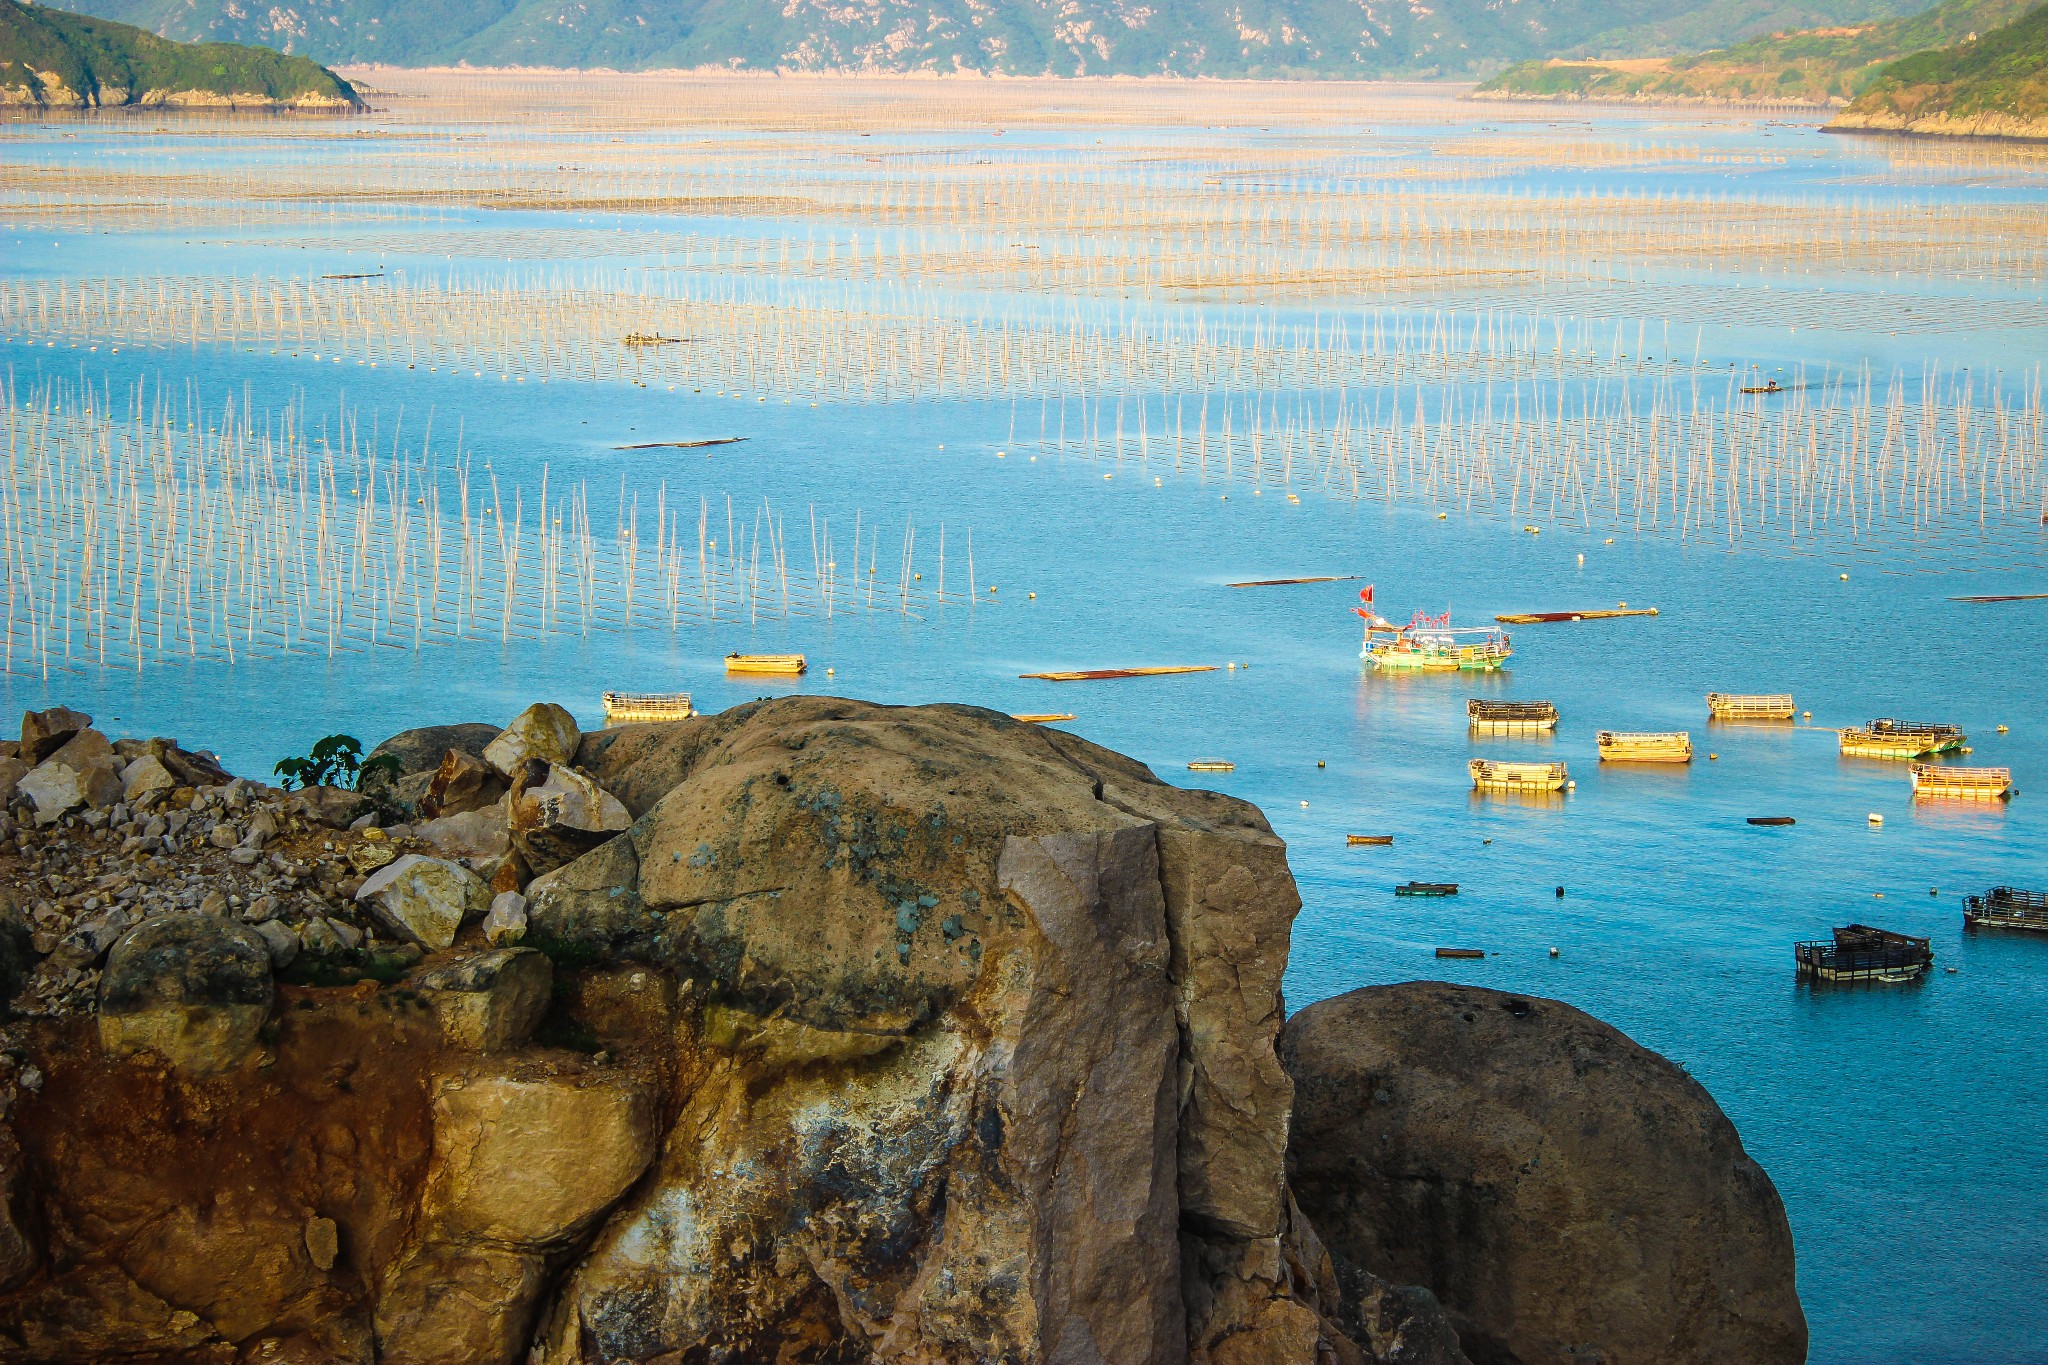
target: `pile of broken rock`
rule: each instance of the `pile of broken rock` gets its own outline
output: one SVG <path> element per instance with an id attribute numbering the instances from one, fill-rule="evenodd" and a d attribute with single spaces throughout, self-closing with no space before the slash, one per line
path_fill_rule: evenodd
<path id="1" fill-rule="evenodd" d="M 378 747 L 396 769 L 358 792 L 274 790 L 167 740 L 108 742 L 76 711 L 34 712 L 0 774 L 0 985 L 14 1012 L 0 1027 L 0 1361 L 564 1365 L 646 1361 L 1065 1365 L 1564 1365 L 1595 1360 L 1797 1362 L 1805 1347 L 1783 1208 L 1711 1099 L 1676 1068 L 1564 1005 L 1426 984 L 1359 990 L 1286 1019 L 1280 991 L 1298 899 L 1281 842 L 1249 804 L 1170 786 L 1122 755 L 990 711 L 792 697 L 687 720 L 582 734 L 561 707 L 534 705 L 510 723 L 412 729 Z"/>

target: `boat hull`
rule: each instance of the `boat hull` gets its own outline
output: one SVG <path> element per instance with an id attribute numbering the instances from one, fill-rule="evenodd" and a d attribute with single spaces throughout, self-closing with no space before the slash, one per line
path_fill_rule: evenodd
<path id="1" fill-rule="evenodd" d="M 1598 735 L 1599 759 L 1603 762 L 1690 764 L 1693 753 L 1689 733 L 1632 735 L 1603 732 Z"/>
<path id="2" fill-rule="evenodd" d="M 1474 789 L 1484 791 L 1538 793 L 1550 793 L 1562 791 L 1569 779 L 1566 767 L 1563 763 L 1503 763 L 1474 759 L 1468 766 Z"/>
<path id="3" fill-rule="evenodd" d="M 1423 649 L 1368 648 L 1361 656 L 1376 669 L 1388 672 L 1450 672 L 1473 671 L 1492 672 L 1504 669 L 1511 651 L 1490 649 L 1482 646 L 1461 647 L 1445 650 Z"/>

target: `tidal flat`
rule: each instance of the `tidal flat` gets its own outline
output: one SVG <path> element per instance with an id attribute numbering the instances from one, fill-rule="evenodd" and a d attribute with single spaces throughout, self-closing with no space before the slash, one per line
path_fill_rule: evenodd
<path id="1" fill-rule="evenodd" d="M 1825 136 L 1793 116 L 1469 105 L 1428 87 L 440 73 L 351 71 L 375 112 L 345 121 L 136 113 L 0 121 L 0 335 L 6 600 L 0 701 L 18 710 L 70 703 L 123 733 L 232 737 L 226 767 L 253 776 L 326 734 L 509 717 L 545 697 L 596 727 L 603 691 L 690 692 L 701 711 L 791 689 L 1042 714 L 1161 773 L 1256 801 L 1284 838 L 1304 897 L 1287 984 L 1291 1008 L 1367 984 L 1433 977 L 1566 999 L 1683 1064 L 1716 1098 L 1785 1196 L 1816 1362 L 2032 1362 L 2047 1335 L 2048 1135 L 2048 940 L 1962 929 L 1963 895 L 2048 884 L 2048 732 L 2040 713 L 2048 601 L 1955 602 L 2048 591 L 2041 356 L 2048 355 L 2048 151 Z M 1367 582 L 1389 620 L 1654 605 L 1656 616 L 1518 626 L 1505 672 L 1391 678 L 1362 669 L 1354 604 Z M 1915 802 L 1903 763 L 1840 756 L 1835 730 L 1887 716 L 1960 725 L 1976 765 L 2011 768 L 2010 802 Z M 1936 970 L 1918 985 L 1821 989 L 1794 980 L 1792 943 L 1856 921 L 1932 938 Z M 1575 788 L 1531 801 L 1474 794 L 1471 757 L 1567 762 Z M 1600 730 L 1692 732 L 1689 766 L 1600 765 Z M 1554 701 L 1554 736 L 1474 737 L 1468 698 Z M 1709 725 L 1706 692 L 1791 692 L 1792 723 Z M 1076 684 L 1022 678 L 1033 671 L 1203 664 L 1214 672 Z M 729 652 L 804 652 L 802 680 L 727 676 Z M 1394 898 L 1407 880 L 1459 883 L 1456 899 Z"/>

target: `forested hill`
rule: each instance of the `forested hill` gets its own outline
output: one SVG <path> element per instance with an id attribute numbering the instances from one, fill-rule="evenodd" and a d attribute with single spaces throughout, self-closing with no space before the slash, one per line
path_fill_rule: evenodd
<path id="1" fill-rule="evenodd" d="M 1887 21 L 1773 33 L 1721 48 L 1673 58 L 1631 54 L 1631 59 L 1604 61 L 1533 61 L 1510 68 L 1475 92 L 1476 97 L 1504 99 L 1777 102 L 1824 105 L 1845 103 L 1862 91 L 1887 64 L 1924 49 L 1944 47 L 2013 22 L 2040 0 L 1947 0 L 1924 13 Z"/>
<path id="2" fill-rule="evenodd" d="M 0 0 L 0 105 L 54 108 L 89 108 L 128 104 L 320 110 L 342 110 L 361 107 L 355 91 L 344 81 L 309 60 L 258 47 L 221 42 L 184 43 L 167 40 L 141 28 L 12 0 Z"/>
<path id="3" fill-rule="evenodd" d="M 260 42 L 330 63 L 519 65 L 623 68 L 724 66 L 752 70 L 972 71 L 1021 75 L 1170 74 L 1224 76 L 1474 76 L 1528 58 L 1626 51 L 1681 51 L 1791 26 L 1862 22 L 1910 11 L 1917 0 L 1424 0 L 866 0 L 857 6 L 836 0 L 264 0 L 79 0 L 93 10 L 177 38 Z"/>
<path id="4" fill-rule="evenodd" d="M 2048 139 L 2048 5 L 2043 5 L 2009 26 L 1983 33 L 1949 48 L 1916 54 L 1880 70 L 1861 95 L 1828 126 L 1833 130 L 1872 129 L 1935 134 L 1986 135 Z"/>

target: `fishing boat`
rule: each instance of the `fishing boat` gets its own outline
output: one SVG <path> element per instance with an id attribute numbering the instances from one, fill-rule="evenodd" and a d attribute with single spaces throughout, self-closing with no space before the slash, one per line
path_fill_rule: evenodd
<path id="1" fill-rule="evenodd" d="M 1966 928 L 2009 928 L 2048 933 L 2048 893 L 2025 891 L 1998 885 L 1981 896 L 1966 897 L 1964 915 Z"/>
<path id="2" fill-rule="evenodd" d="M 1486 955 L 1484 950 L 1470 948 L 1452 947 L 1437 947 L 1435 951 L 1435 956 L 1442 959 L 1483 959 Z"/>
<path id="3" fill-rule="evenodd" d="M 1192 666 L 1163 666 L 1039 672 L 1023 674 L 1019 678 L 1069 682 L 1162 676 L 1216 671 L 1216 665 L 1196 665 Z"/>
<path id="4" fill-rule="evenodd" d="M 1788 827 L 1796 824 L 1796 818 L 1788 816 L 1753 816 L 1747 818 L 1747 823 L 1753 826 L 1774 827 Z"/>
<path id="5" fill-rule="evenodd" d="M 1479 790 L 1538 793 L 1562 791 L 1568 780 L 1567 765 L 1561 762 L 1503 762 L 1474 758 L 1468 765 L 1474 789 Z"/>
<path id="6" fill-rule="evenodd" d="M 1846 729 L 1840 732 L 1840 752 L 1846 756 L 1903 760 L 1923 758 L 1960 749 L 1967 743 L 1967 737 L 1958 727 L 1951 725 L 1910 722 L 1887 718 L 1872 720 L 1866 727 Z"/>
<path id="7" fill-rule="evenodd" d="M 1916 798 L 1976 800 L 2001 800 L 2010 798 L 2013 791 L 2011 769 L 2004 767 L 1965 767 L 1915 763 L 1911 769 L 1913 793 Z"/>
<path id="8" fill-rule="evenodd" d="M 1858 923 L 1835 928 L 1829 940 L 1807 941 L 1794 945 L 1798 974 L 1822 981 L 1896 983 L 1922 979 L 1931 968 L 1933 957 L 1929 939 L 1891 932 Z"/>
<path id="9" fill-rule="evenodd" d="M 691 718 L 694 714 L 691 697 L 688 693 L 638 694 L 607 691 L 601 694 L 606 726 L 631 723 L 662 722 Z"/>
<path id="10" fill-rule="evenodd" d="M 1740 389 L 1740 393 L 1753 395 L 1776 394 L 1786 392 L 1776 379 L 1772 379 L 1765 384 L 1745 386 Z"/>
<path id="11" fill-rule="evenodd" d="M 1029 724 L 1044 724 L 1064 722 L 1076 719 L 1075 713 L 1013 713 L 1010 719 Z"/>
<path id="12" fill-rule="evenodd" d="M 1394 835 L 1376 835 L 1350 834 L 1346 837 L 1347 846 L 1390 846 L 1394 841 Z"/>
<path id="13" fill-rule="evenodd" d="M 1452 627 L 1448 613 L 1436 617 L 1418 611 L 1407 626 L 1394 626 L 1373 611 L 1373 585 L 1369 585 L 1359 593 L 1363 606 L 1352 610 L 1366 622 L 1360 657 L 1376 668 L 1391 672 L 1496 671 L 1504 667 L 1512 652 L 1507 634 L 1495 627 Z"/>
<path id="14" fill-rule="evenodd" d="M 1431 883 L 1411 881 L 1394 888 L 1394 895 L 1406 897 L 1447 897 L 1457 895 L 1459 890 L 1458 883 Z"/>
<path id="15" fill-rule="evenodd" d="M 1711 692 L 1706 695 L 1710 719 L 1728 721 L 1788 720 L 1793 718 L 1796 710 L 1792 694 L 1729 694 Z"/>
<path id="16" fill-rule="evenodd" d="M 1233 761 L 1217 758 L 1191 760 L 1187 765 L 1189 770 L 1203 772 L 1230 772 L 1235 770 L 1235 765 Z"/>
<path id="17" fill-rule="evenodd" d="M 1468 700 L 1468 722 L 1472 732 L 1484 734 L 1539 734 L 1553 731 L 1559 719 L 1557 708 L 1549 701 L 1518 702 L 1512 701 L 1491 701 L 1474 698 Z"/>
<path id="18" fill-rule="evenodd" d="M 800 654 L 784 655 L 745 655 L 734 653 L 725 657 L 726 672 L 733 673 L 799 675 L 807 670 L 806 656 Z"/>
<path id="19" fill-rule="evenodd" d="M 1684 764 L 1692 761 L 1692 748 L 1689 732 L 1631 733 L 1600 731 L 1597 736 L 1599 759 L 1603 762 L 1668 763 Z"/>

